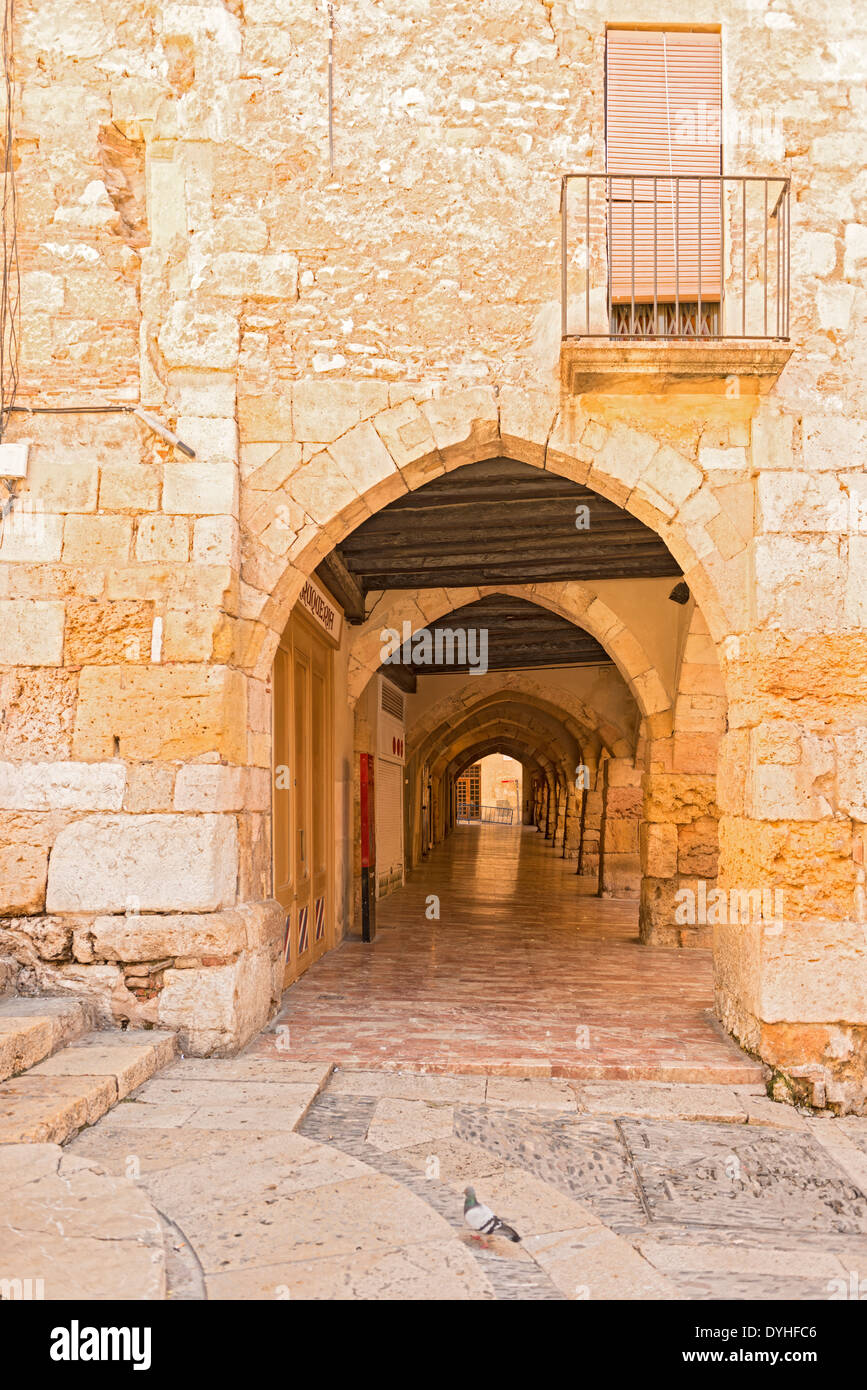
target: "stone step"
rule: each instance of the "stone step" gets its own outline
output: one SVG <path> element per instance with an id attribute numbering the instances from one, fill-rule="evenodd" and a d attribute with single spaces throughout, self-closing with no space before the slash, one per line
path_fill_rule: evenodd
<path id="1" fill-rule="evenodd" d="M 175 1033 L 150 1030 L 131 1030 L 124 1032 L 90 1032 L 33 1066 L 26 1073 L 0 1083 L 0 1144 L 27 1143 L 61 1143 L 95 1121 L 174 1058 L 178 1045 Z"/>
<path id="2" fill-rule="evenodd" d="M 14 997 L 0 1002 L 0 1082 L 25 1071 L 92 1029 L 94 1025 L 93 1007 L 89 1001 L 70 996 L 57 998 L 30 998 Z"/>

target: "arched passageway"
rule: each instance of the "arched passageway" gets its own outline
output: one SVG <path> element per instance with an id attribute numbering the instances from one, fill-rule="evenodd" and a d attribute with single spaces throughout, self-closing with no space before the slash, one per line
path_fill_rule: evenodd
<path id="1" fill-rule="evenodd" d="M 716 878 L 715 747 L 706 739 L 702 771 L 682 770 L 678 811 L 665 810 L 658 777 L 675 738 L 689 726 L 687 687 L 679 704 L 679 683 L 700 658 L 715 664 L 714 646 L 694 641 L 705 629 L 675 558 L 648 526 L 590 490 L 512 459 L 460 466 L 362 520 L 319 564 L 315 582 L 342 607 L 347 623 L 345 689 L 352 720 L 353 807 L 347 833 L 352 856 L 351 932 L 362 937 L 371 962 L 399 957 L 410 978 L 429 967 L 433 950 L 442 977 L 444 939 L 463 922 L 468 952 L 476 948 L 475 924 L 487 922 L 498 952 L 522 961 L 532 940 L 551 969 L 557 947 L 595 953 L 595 970 L 612 972 L 608 1007 L 637 1022 L 641 991 L 630 997 L 652 951 L 661 990 L 666 963 L 690 979 L 706 1015 L 711 1005 L 709 939 L 701 924 L 677 921 L 676 910 L 698 835 L 705 838 L 705 887 Z M 472 817 L 466 814 L 464 773 L 495 752 L 518 761 L 524 790 L 519 816 L 505 818 L 479 794 Z M 322 963 L 294 999 L 308 996 L 317 980 L 361 966 L 355 953 L 343 949 L 338 962 Z M 714 1035 L 704 1016 L 700 1044 L 730 1068 L 741 1065 L 735 1052 Z M 285 979 L 297 979 L 316 958 L 308 936 L 306 953 L 290 940 Z M 568 970 L 555 1011 L 585 1007 Z M 623 1052 L 598 1065 L 636 1066 L 638 1032 Z M 684 1008 L 680 1063 L 686 1067 L 687 1037 L 698 1016 Z M 698 947 L 691 965 L 667 947 Z M 397 1007 L 397 999 L 369 999 L 370 1009 Z M 341 993 L 354 997 L 354 982 L 342 973 Z M 666 1018 L 672 1027 L 678 1011 L 676 989 Z"/>

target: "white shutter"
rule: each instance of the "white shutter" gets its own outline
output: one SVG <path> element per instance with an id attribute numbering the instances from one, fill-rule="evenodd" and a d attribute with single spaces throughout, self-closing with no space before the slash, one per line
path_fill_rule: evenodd
<path id="1" fill-rule="evenodd" d="M 403 876 L 403 769 L 401 764 L 378 757 L 377 761 L 375 794 L 376 874 L 378 884 L 383 880 L 393 879 L 396 874 Z"/>
<path id="2" fill-rule="evenodd" d="M 655 286 L 658 299 L 719 300 L 721 264 L 720 190 L 721 156 L 721 51 L 718 33 L 611 29 L 607 34 L 606 99 L 606 172 L 630 176 L 612 181 L 609 229 L 612 301 L 652 301 Z M 657 181 L 632 175 L 658 175 Z M 696 175 L 712 176 L 700 185 Z M 688 175 L 678 181 L 664 175 Z"/>

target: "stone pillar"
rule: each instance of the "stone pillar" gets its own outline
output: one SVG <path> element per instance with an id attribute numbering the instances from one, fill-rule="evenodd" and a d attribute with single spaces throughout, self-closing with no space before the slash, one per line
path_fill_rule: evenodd
<path id="1" fill-rule="evenodd" d="M 641 873 L 639 843 L 639 831 L 642 806 L 641 771 L 635 767 L 629 758 L 606 759 L 605 768 L 601 889 L 603 896 L 638 897 L 640 892 Z"/>
<path id="2" fill-rule="evenodd" d="M 797 643 L 770 632 L 731 641 L 732 729 L 722 742 L 720 780 L 720 882 L 742 911 L 729 907 L 726 921 L 715 928 L 716 1003 L 724 1024 L 747 1049 L 757 1052 L 773 1070 L 772 1088 L 776 1098 L 867 1114 L 867 900 L 864 868 L 867 846 L 867 743 L 863 723 L 863 672 L 867 667 L 867 639 L 862 635 L 816 635 Z M 753 893 L 767 908 L 760 914 L 743 911 L 743 900 Z"/>

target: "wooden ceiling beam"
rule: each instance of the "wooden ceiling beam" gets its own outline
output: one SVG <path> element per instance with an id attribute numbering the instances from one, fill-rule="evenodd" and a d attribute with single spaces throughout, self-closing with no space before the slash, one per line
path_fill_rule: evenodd
<path id="1" fill-rule="evenodd" d="M 357 625 L 365 622 L 365 593 L 363 585 L 347 566 L 340 548 L 336 547 L 317 567 L 316 574 L 342 606 L 347 620 L 351 624 Z"/>

